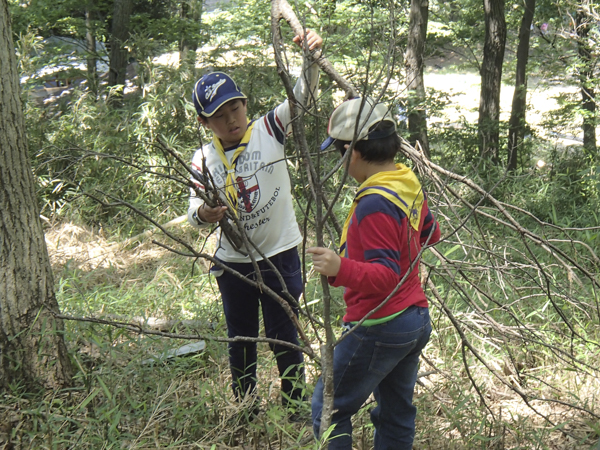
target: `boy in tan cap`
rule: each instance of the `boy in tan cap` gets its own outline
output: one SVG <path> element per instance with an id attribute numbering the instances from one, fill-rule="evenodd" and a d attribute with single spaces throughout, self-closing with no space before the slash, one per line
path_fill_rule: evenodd
<path id="1" fill-rule="evenodd" d="M 361 184 L 345 223 L 340 244 L 340 256 L 328 248 L 314 247 L 307 250 L 312 256 L 315 270 L 327 277 L 331 286 L 345 286 L 346 313 L 343 319 L 346 336 L 335 348 L 333 365 L 334 385 L 334 400 L 332 422 L 335 427 L 330 435 L 329 450 L 352 450 L 352 417 L 373 392 L 377 403 L 370 416 L 375 427 L 374 446 L 376 450 L 411 450 L 414 438 L 416 409 L 412 403 L 420 354 L 429 339 L 431 328 L 427 301 L 418 276 L 419 257 L 423 245 L 436 243 L 440 237 L 439 226 L 428 207 L 426 197 L 415 174 L 403 164 L 395 164 L 394 159 L 401 146 L 395 122 L 386 105 L 367 97 L 352 99 L 341 104 L 331 115 L 328 128 L 329 138 L 322 144 L 322 150 L 333 144 L 343 156 L 350 150 L 348 173 Z M 319 433 L 323 403 L 323 384 L 321 378 L 316 385 L 312 401 L 312 413 L 315 435 Z M 351 141 L 357 142 L 350 151 Z M 360 326 L 349 332 L 360 321 Z"/>

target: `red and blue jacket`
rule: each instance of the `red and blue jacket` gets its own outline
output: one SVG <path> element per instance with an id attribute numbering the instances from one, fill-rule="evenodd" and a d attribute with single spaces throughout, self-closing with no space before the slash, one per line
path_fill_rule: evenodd
<path id="1" fill-rule="evenodd" d="M 405 213 L 397 206 L 381 195 L 369 195 L 359 199 L 349 224 L 346 240 L 346 256 L 341 258 L 341 265 L 338 276 L 328 278 L 331 286 L 345 286 L 344 298 L 347 308 L 343 321 L 348 322 L 359 321 L 369 312 L 381 304 L 397 286 L 410 269 L 410 272 L 400 287 L 381 309 L 371 315 L 368 319 L 375 319 L 389 316 L 413 305 L 427 307 L 428 303 L 419 278 L 419 254 L 424 244 L 431 245 L 439 241 L 440 232 L 438 223 L 429 209 L 426 197 L 423 203 L 418 231 L 411 226 Z"/>

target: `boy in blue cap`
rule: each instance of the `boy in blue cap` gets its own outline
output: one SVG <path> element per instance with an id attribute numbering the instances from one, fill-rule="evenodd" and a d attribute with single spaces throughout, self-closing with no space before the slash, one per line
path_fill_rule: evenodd
<path id="1" fill-rule="evenodd" d="M 209 171 L 220 194 L 221 206 L 210 207 L 191 191 L 188 219 L 192 226 L 199 228 L 221 221 L 227 210 L 226 201 L 235 212 L 248 237 L 279 271 L 288 291 L 296 301 L 296 305 L 291 305 L 297 315 L 297 302 L 302 291 L 301 266 L 296 246 L 303 241 L 296 220 L 284 148 L 285 139 L 291 130 L 292 112 L 287 100 L 265 115 L 254 121 L 247 120 L 246 97 L 235 82 L 224 72 L 211 72 L 197 81 L 193 93 L 193 101 L 202 125 L 213 132 L 213 140 L 195 153 L 192 160 L 192 168 L 202 173 L 204 168 Z M 216 277 L 222 299 L 229 337 L 233 338 L 238 336 L 257 337 L 259 333 L 259 307 L 262 311 L 266 337 L 298 344 L 297 329 L 278 301 L 216 265 L 210 270 Z M 264 283 L 285 300 L 284 289 L 275 273 L 254 248 L 246 249 L 242 252 L 222 234 L 215 257 L 224 265 L 255 281 L 257 277 L 248 252 L 257 260 Z M 257 351 L 255 342 L 231 342 L 228 347 L 233 390 L 238 401 L 249 395 L 256 396 L 256 371 Z M 304 399 L 303 353 L 283 345 L 269 345 L 276 358 L 281 381 L 282 400 L 285 405 Z M 316 93 L 319 72 L 317 64 L 306 61 L 294 90 L 295 98 L 305 106 Z M 307 31 L 306 38 L 297 35 L 293 41 L 312 50 L 321 49 L 322 39 L 316 32 Z M 193 180 L 201 190 L 202 184 Z"/>
<path id="2" fill-rule="evenodd" d="M 336 426 L 330 435 L 329 450 L 352 450 L 352 417 L 373 392 L 378 405 L 370 413 L 375 429 L 374 450 L 411 450 L 414 437 L 416 409 L 412 403 L 420 353 L 428 341 L 431 331 L 427 301 L 418 276 L 419 257 L 423 245 L 436 243 L 440 237 L 439 226 L 428 207 L 426 197 L 415 174 L 406 165 L 394 163 L 394 159 L 401 146 L 395 122 L 387 106 L 368 97 L 352 99 L 341 104 L 331 115 L 328 130 L 329 138 L 323 143 L 322 150 L 332 144 L 344 156 L 356 134 L 356 141 L 349 159 L 348 172 L 360 185 L 343 228 L 339 255 L 327 248 L 315 247 L 306 250 L 312 255 L 315 270 L 327 277 L 332 286 L 344 286 L 346 313 L 343 318 L 345 333 L 363 321 L 335 347 L 333 362 L 334 392 L 332 424 Z M 313 427 L 317 436 L 320 430 L 323 401 L 323 383 L 320 379 L 315 387 L 312 402 Z"/>

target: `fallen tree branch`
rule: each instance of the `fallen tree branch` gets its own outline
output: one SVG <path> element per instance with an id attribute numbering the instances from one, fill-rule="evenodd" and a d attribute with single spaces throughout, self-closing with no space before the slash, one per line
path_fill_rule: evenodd
<path id="1" fill-rule="evenodd" d="M 305 353 L 313 359 L 316 355 L 310 348 L 299 346 L 286 341 L 263 337 L 251 337 L 239 336 L 232 338 L 219 337 L 211 335 L 199 334 L 181 334 L 147 329 L 134 322 L 126 322 L 109 320 L 91 317 L 78 317 L 59 314 L 53 311 L 54 317 L 64 320 L 82 322 L 93 323 L 110 326 L 143 335 L 149 335 L 176 339 L 189 340 L 207 340 L 219 342 L 264 342 L 273 345 L 281 345 Z"/>

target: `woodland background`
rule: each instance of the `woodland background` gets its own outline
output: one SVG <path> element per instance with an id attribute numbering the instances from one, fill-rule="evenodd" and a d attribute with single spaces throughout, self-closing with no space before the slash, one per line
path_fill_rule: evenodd
<path id="1" fill-rule="evenodd" d="M 230 397 L 225 330 L 215 281 L 206 273 L 215 244 L 214 233 L 193 231 L 180 217 L 187 211 L 188 177 L 183 164 L 208 137 L 198 124 L 191 100 L 192 84 L 208 69 L 228 71 L 249 97 L 248 113 L 256 118 L 283 100 L 287 93 L 274 61 L 274 49 L 283 54 L 283 65 L 293 77 L 299 74 L 301 52 L 291 44 L 292 29 L 282 25 L 283 46 L 273 46 L 270 3 L 258 0 L 207 6 L 201 0 L 27 1 L 8 0 L 31 168 L 54 279 L 54 293 L 63 322 L 71 381 L 37 389 L 24 364 L 2 365 L 2 400 L 0 404 L 0 441 L 5 448 L 169 448 L 317 449 L 326 446 L 313 440 L 310 424 L 288 422 L 277 400 L 277 370 L 265 343 L 261 343 L 260 380 L 263 412 L 250 424 Z M 325 38 L 323 56 L 362 94 L 374 95 L 394 106 L 406 142 L 401 160 L 417 170 L 442 227 L 443 242 L 424 252 L 421 271 L 431 303 L 434 332 L 424 355 L 415 400 L 419 409 L 415 449 L 598 449 L 600 426 L 598 259 L 600 187 L 599 155 L 596 146 L 599 19 L 594 1 L 547 0 L 527 1 L 329 1 L 291 3 L 299 20 Z M 324 242 L 334 248 L 355 188 L 335 154 L 318 152 L 330 111 L 346 94 L 324 73 L 315 109 L 304 115 L 305 143 L 289 139 L 289 166 L 299 218 L 307 243 Z M 338 336 L 343 307 L 342 291 L 326 287 L 304 260 L 306 284 L 301 320 L 306 334 L 309 392 L 320 373 L 319 347 L 328 340 L 323 322 Z M 367 404 L 355 419 L 355 448 L 371 449 L 372 433 Z M 167 351 L 201 341 L 201 350 L 182 358 L 166 358 Z M 1 355 L 6 362 L 11 337 L 3 320 Z"/>

